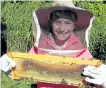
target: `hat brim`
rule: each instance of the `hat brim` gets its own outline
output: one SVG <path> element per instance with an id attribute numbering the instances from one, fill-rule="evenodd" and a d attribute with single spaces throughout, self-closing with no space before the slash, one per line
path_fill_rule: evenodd
<path id="1" fill-rule="evenodd" d="M 50 13 L 57 10 L 68 10 L 72 11 L 76 13 L 78 17 L 78 19 L 75 23 L 76 28 L 79 29 L 83 29 L 89 26 L 90 22 L 90 20 L 93 16 L 93 14 L 89 11 L 84 9 L 80 9 L 74 8 L 63 6 L 54 6 L 56 7 L 42 8 L 36 11 L 36 13 L 39 23 L 40 26 L 44 28 L 48 28 L 49 26 L 49 18 L 48 18 Z"/>

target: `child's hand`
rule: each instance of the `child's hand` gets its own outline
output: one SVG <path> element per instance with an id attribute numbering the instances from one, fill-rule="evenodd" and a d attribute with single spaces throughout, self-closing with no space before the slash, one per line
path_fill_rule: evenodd
<path id="1" fill-rule="evenodd" d="M 88 67 L 84 68 L 83 76 L 84 75 L 89 77 L 84 78 L 86 79 L 84 80 L 90 83 L 91 83 L 103 86 L 105 88 L 106 88 L 106 65 L 102 64 L 102 65 L 99 66 L 101 67 L 86 66 Z"/>
<path id="2" fill-rule="evenodd" d="M 6 72 L 10 70 L 13 70 L 11 69 L 16 67 L 16 63 L 6 54 L 4 54 L 0 59 L 0 70 Z"/>

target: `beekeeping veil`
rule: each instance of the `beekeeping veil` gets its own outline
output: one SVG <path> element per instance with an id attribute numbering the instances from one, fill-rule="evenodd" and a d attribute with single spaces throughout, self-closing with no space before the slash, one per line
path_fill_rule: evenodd
<path id="1" fill-rule="evenodd" d="M 33 13 L 33 22 L 32 27 L 33 25 L 33 31 L 35 39 L 35 47 L 37 47 L 39 49 L 48 51 L 52 52 L 56 52 L 56 50 L 52 51 L 54 50 L 43 49 L 38 47 L 39 42 L 45 34 L 49 32 L 50 25 L 49 22 L 49 14 L 53 12 L 53 11 L 60 10 L 67 10 L 72 11 L 76 13 L 78 17 L 77 21 L 75 23 L 76 30 L 75 28 L 74 31 L 76 35 L 85 46 L 87 48 L 89 47 L 89 43 L 90 29 L 91 29 L 94 18 L 93 14 L 90 12 L 88 10 L 77 7 L 73 7 L 61 6 L 54 6 L 56 7 L 43 8 L 38 10 L 34 12 Z M 57 52 L 59 51 L 58 49 Z M 70 52 L 72 51 L 71 49 Z"/>

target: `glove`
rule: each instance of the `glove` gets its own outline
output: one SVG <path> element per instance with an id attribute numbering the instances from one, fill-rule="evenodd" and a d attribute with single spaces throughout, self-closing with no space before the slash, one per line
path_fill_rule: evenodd
<path id="1" fill-rule="evenodd" d="M 88 81 L 86 82 L 91 83 L 103 86 L 105 88 L 106 88 L 106 65 L 105 64 L 101 64 L 103 65 L 100 65 L 100 67 L 86 66 L 88 67 L 84 68 L 83 75 L 87 76 L 85 79 L 85 81 Z"/>
<path id="2" fill-rule="evenodd" d="M 2 71 L 6 73 L 7 72 L 11 71 L 13 67 L 15 70 L 16 64 L 7 54 L 4 54 L 0 59 L 0 71 Z"/>

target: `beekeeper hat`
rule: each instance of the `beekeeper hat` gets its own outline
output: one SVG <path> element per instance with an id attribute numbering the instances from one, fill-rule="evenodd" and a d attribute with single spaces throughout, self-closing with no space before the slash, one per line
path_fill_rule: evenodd
<path id="1" fill-rule="evenodd" d="M 76 30 L 75 31 L 76 35 L 78 35 L 78 36 L 88 48 L 89 44 L 89 35 L 88 31 L 91 29 L 94 18 L 93 14 L 89 11 L 88 10 L 77 7 L 73 7 L 61 6 L 53 6 L 55 7 L 42 8 L 38 10 L 33 12 L 33 23 L 36 25 L 37 29 L 36 42 L 36 46 L 38 46 L 39 39 L 42 33 L 41 31 L 43 30 L 48 31 L 49 25 L 50 27 L 49 17 L 52 12 L 59 10 L 65 10 L 72 11 L 76 13 L 78 18 L 76 22 L 75 23 Z"/>

